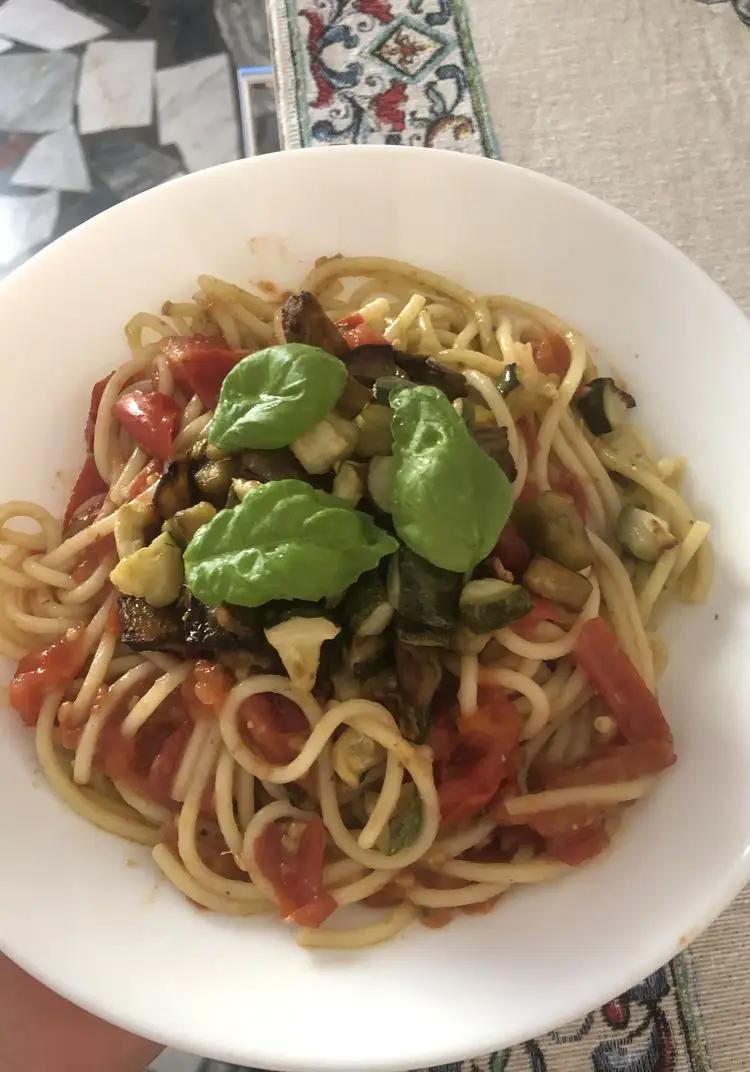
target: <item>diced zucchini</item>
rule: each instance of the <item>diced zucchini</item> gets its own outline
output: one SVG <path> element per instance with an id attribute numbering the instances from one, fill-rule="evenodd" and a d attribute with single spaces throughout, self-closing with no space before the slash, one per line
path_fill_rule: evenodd
<path id="1" fill-rule="evenodd" d="M 157 521 L 156 511 L 151 503 L 140 502 L 136 499 L 123 505 L 117 510 L 114 523 L 114 535 L 118 556 L 121 560 L 127 557 L 144 546 L 146 541 L 145 531 Z"/>
<path id="2" fill-rule="evenodd" d="M 373 570 L 361 575 L 357 582 L 347 592 L 341 607 L 341 619 L 355 636 L 364 637 L 377 636 L 385 632 L 392 620 L 394 611 L 387 598 L 384 585 L 377 571 Z"/>
<path id="3" fill-rule="evenodd" d="M 336 411 L 343 417 L 350 420 L 354 419 L 371 401 L 371 394 L 367 387 L 358 381 L 351 373 L 347 379 L 342 393 L 336 405 Z"/>
<path id="4" fill-rule="evenodd" d="M 480 655 L 485 649 L 491 637 L 490 633 L 478 633 L 463 625 L 459 625 L 452 635 L 450 645 L 452 650 L 461 654 Z"/>
<path id="5" fill-rule="evenodd" d="M 506 397 L 515 389 L 520 386 L 520 380 L 518 374 L 518 367 L 515 362 L 506 365 L 497 383 L 498 390 L 503 397 Z"/>
<path id="6" fill-rule="evenodd" d="M 433 627 L 450 629 L 456 620 L 458 612 L 458 601 L 462 584 L 461 574 L 439 568 L 403 546 L 391 557 L 388 575 L 388 599 L 401 616 L 410 622 Z"/>
<path id="7" fill-rule="evenodd" d="M 231 482 L 231 490 L 238 502 L 241 502 L 247 495 L 263 486 L 262 481 L 234 477 Z"/>
<path id="8" fill-rule="evenodd" d="M 546 491 L 530 502 L 517 505 L 514 515 L 514 519 L 523 538 L 534 551 L 574 571 L 582 569 L 592 564 L 593 554 L 584 524 L 571 497 L 558 492 Z"/>
<path id="9" fill-rule="evenodd" d="M 393 446 L 391 425 L 392 417 L 391 410 L 386 406 L 371 404 L 356 418 L 355 423 L 357 430 L 356 453 L 358 457 L 370 458 L 376 455 L 391 455 Z"/>
<path id="10" fill-rule="evenodd" d="M 396 635 L 398 640 L 404 643 L 418 647 L 447 648 L 451 645 L 452 633 L 450 627 L 430 627 L 410 622 L 398 616 L 396 623 Z"/>
<path id="11" fill-rule="evenodd" d="M 291 450 L 306 471 L 311 474 L 324 474 L 351 455 L 357 442 L 357 431 L 352 423 L 333 412 L 291 443 Z"/>
<path id="12" fill-rule="evenodd" d="M 327 617 L 307 618 L 295 617 L 265 630 L 266 639 L 277 651 L 293 685 L 304 691 L 311 691 L 315 683 L 320 659 L 321 648 L 324 642 L 331 640 L 341 631 Z"/>
<path id="13" fill-rule="evenodd" d="M 365 477 L 364 464 L 349 461 L 345 461 L 340 465 L 333 482 L 332 494 L 356 507 L 364 493 L 366 484 Z"/>
<path id="14" fill-rule="evenodd" d="M 165 524 L 165 531 L 168 531 L 180 547 L 184 549 L 198 530 L 202 526 L 212 519 L 216 513 L 214 506 L 207 502 L 201 502 L 184 510 L 177 511 Z"/>
<path id="15" fill-rule="evenodd" d="M 590 381 L 583 387 L 577 402 L 579 411 L 591 433 L 596 437 L 613 431 L 623 423 L 629 409 L 636 406 L 635 400 L 630 394 L 619 388 L 611 377 L 600 377 Z"/>
<path id="16" fill-rule="evenodd" d="M 334 771 L 343 782 L 352 789 L 356 789 L 359 785 L 362 775 L 382 761 L 385 756 L 385 751 L 376 741 L 348 726 L 333 744 L 332 753 Z"/>
<path id="17" fill-rule="evenodd" d="M 230 489 L 232 479 L 236 471 L 235 460 L 227 458 L 204 462 L 194 475 L 194 480 L 200 498 L 208 501 L 218 508 L 222 508 L 226 502 Z"/>
<path id="18" fill-rule="evenodd" d="M 630 553 L 642 561 L 655 562 L 662 552 L 675 546 L 679 542 L 665 521 L 651 512 L 628 504 L 623 509 L 618 518 L 615 529 L 617 537 Z"/>
<path id="19" fill-rule="evenodd" d="M 459 603 L 459 611 L 462 624 L 476 633 L 488 633 L 501 628 L 523 617 L 533 609 L 533 600 L 527 591 L 521 586 L 496 579 L 488 578 L 469 581 L 463 589 Z"/>
<path id="20" fill-rule="evenodd" d="M 369 463 L 367 481 L 367 485 L 370 496 L 377 507 L 385 513 L 390 513 L 392 509 L 391 491 L 393 478 L 394 464 L 394 459 L 391 455 L 385 456 L 380 455 L 372 458 Z"/>
<path id="21" fill-rule="evenodd" d="M 390 402 L 391 392 L 399 390 L 413 385 L 407 377 L 395 375 L 380 376 L 375 382 L 372 389 L 372 397 L 377 404 L 383 406 L 389 406 Z"/>
<path id="22" fill-rule="evenodd" d="M 592 593 L 592 585 L 588 579 L 548 558 L 538 557 L 532 560 L 522 578 L 524 586 L 534 594 L 573 610 L 580 611 Z"/>
<path id="23" fill-rule="evenodd" d="M 128 595 L 144 597 L 152 607 L 164 607 L 174 602 L 179 596 L 184 576 L 181 550 L 170 534 L 163 531 L 151 544 L 136 551 L 118 563 L 110 573 L 110 580 L 117 590 Z"/>

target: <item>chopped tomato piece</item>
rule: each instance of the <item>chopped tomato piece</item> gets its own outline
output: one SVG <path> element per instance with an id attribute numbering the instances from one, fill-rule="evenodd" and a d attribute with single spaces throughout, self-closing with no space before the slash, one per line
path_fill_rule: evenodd
<path id="1" fill-rule="evenodd" d="M 336 322 L 336 326 L 342 331 L 348 331 L 363 324 L 365 320 L 359 312 L 354 312 L 347 315 Z"/>
<path id="2" fill-rule="evenodd" d="M 610 626 L 602 618 L 594 618 L 584 624 L 576 641 L 575 652 L 579 664 L 590 679 L 615 721 L 621 734 L 629 744 L 655 740 L 671 742 L 671 730 L 657 700 L 619 644 Z"/>
<path id="3" fill-rule="evenodd" d="M 167 460 L 171 454 L 173 441 L 178 430 L 180 419 L 180 410 L 175 401 L 169 396 L 158 391 L 146 392 L 136 389 L 128 394 L 122 395 L 112 407 L 112 413 L 127 430 L 138 445 L 148 454 L 161 460 Z"/>
<path id="4" fill-rule="evenodd" d="M 89 408 L 84 433 L 84 438 L 87 450 L 89 452 L 93 451 L 94 437 L 96 420 L 102 396 L 105 388 L 114 373 L 110 373 L 95 383 L 91 392 Z"/>
<path id="5" fill-rule="evenodd" d="M 493 553 L 499 557 L 504 568 L 513 574 L 516 579 L 524 573 L 532 558 L 532 552 L 519 533 L 517 528 L 512 520 L 507 522 L 501 533 Z"/>
<path id="6" fill-rule="evenodd" d="M 178 385 L 198 396 L 205 409 L 213 409 L 218 399 L 222 383 L 227 374 L 244 355 L 231 350 L 222 336 L 210 336 L 196 335 L 189 337 L 175 337 L 164 340 L 163 349 Z"/>
<path id="7" fill-rule="evenodd" d="M 563 626 L 571 625 L 571 612 L 555 603 L 538 596 L 533 596 L 534 606 L 530 612 L 513 624 L 513 630 L 523 637 L 528 637 L 532 635 L 535 628 L 540 622 L 551 622 Z"/>
<path id="8" fill-rule="evenodd" d="M 303 713 L 296 704 L 272 693 L 259 693 L 249 697 L 241 704 L 239 712 L 240 721 L 244 721 L 251 742 L 269 762 L 277 764 L 288 764 L 300 751 L 302 739 L 309 734 L 309 725 Z"/>
<path id="9" fill-rule="evenodd" d="M 67 529 L 73 517 L 78 509 L 96 496 L 102 496 L 97 501 L 97 513 L 109 487 L 101 477 L 95 463 L 93 454 L 88 453 L 83 465 L 75 482 L 66 506 L 63 521 L 63 530 Z"/>
<path id="10" fill-rule="evenodd" d="M 351 328 L 342 330 L 343 337 L 351 350 L 366 345 L 390 345 L 389 341 L 381 334 L 375 331 L 367 323 L 363 322 L 358 325 Z"/>
<path id="11" fill-rule="evenodd" d="M 163 463 L 155 459 L 151 459 L 136 477 L 128 488 L 127 495 L 127 501 L 131 501 L 136 498 L 141 494 L 160 476 L 163 469 Z"/>
<path id="12" fill-rule="evenodd" d="M 49 692 L 62 688 L 73 681 L 83 666 L 86 656 L 82 641 L 82 628 L 75 627 L 68 630 L 65 635 L 41 651 L 32 652 L 22 657 L 9 686 L 10 705 L 18 712 L 26 725 L 32 726 L 36 724 L 43 700 Z"/>
<path id="13" fill-rule="evenodd" d="M 304 926 L 317 927 L 336 910 L 337 903 L 323 885 L 323 861 L 326 838 L 325 826 L 320 818 L 316 817 L 301 824 L 297 822 L 287 823 L 279 821 L 268 824 L 254 842 L 254 852 L 258 868 L 272 884 L 277 895 L 282 916 Z"/>
<path id="14" fill-rule="evenodd" d="M 583 785 L 597 785 L 629 780 L 660 772 L 677 761 L 670 741 L 663 739 L 654 739 L 632 744 L 616 744 L 603 747 L 591 757 L 572 767 L 549 770 L 544 775 L 544 788 L 559 788 Z"/>
<path id="15" fill-rule="evenodd" d="M 111 779 L 123 781 L 133 786 L 136 791 L 160 804 L 168 805 L 172 802 L 171 791 L 174 778 L 193 729 L 193 722 L 187 717 L 178 697 L 169 697 L 133 737 L 125 737 L 121 732 L 121 718 L 126 713 L 125 696 L 116 710 L 111 712 L 101 735 L 97 752 L 97 762 Z"/>
<path id="16" fill-rule="evenodd" d="M 514 772 L 520 732 L 520 717 L 516 708 L 500 690 L 481 690 L 477 710 L 468 716 L 461 715 L 458 720 L 459 741 L 456 749 L 442 771 L 438 771 L 438 794 L 441 810 L 442 825 L 446 827 L 455 826 L 467 821 L 484 809 L 496 795 L 500 787 Z"/>
<path id="17" fill-rule="evenodd" d="M 226 699 L 231 689 L 231 680 L 226 670 L 219 664 L 202 659 L 196 663 L 193 673 L 195 695 L 202 704 L 209 707 L 220 708 Z"/>
<path id="18" fill-rule="evenodd" d="M 532 349 L 535 362 L 539 371 L 547 375 L 554 374 L 562 379 L 568 371 L 570 364 L 570 352 L 565 340 L 558 335 L 552 334 L 541 340 L 532 343 Z"/>
<path id="19" fill-rule="evenodd" d="M 597 855 L 609 845 L 609 838 L 603 825 L 600 821 L 577 829 L 555 835 L 546 839 L 546 850 L 552 856 L 571 866 L 578 866 Z"/>

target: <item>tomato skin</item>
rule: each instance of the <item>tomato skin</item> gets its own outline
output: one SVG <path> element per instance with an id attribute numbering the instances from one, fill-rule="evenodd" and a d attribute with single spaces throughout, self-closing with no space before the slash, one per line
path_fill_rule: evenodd
<path id="1" fill-rule="evenodd" d="M 303 926 L 318 927 L 336 908 L 338 904 L 322 884 L 323 861 L 326 839 L 325 825 L 317 816 L 305 822 L 296 847 L 291 849 L 285 843 L 285 823 L 278 821 L 268 824 L 255 841 L 253 848 L 257 866 L 272 885 L 279 901 L 281 915 Z"/>
<path id="2" fill-rule="evenodd" d="M 532 351 L 537 368 L 540 372 L 548 375 L 553 374 L 563 378 L 569 369 L 571 356 L 566 342 L 558 335 L 552 334 L 541 340 L 532 343 Z"/>
<path id="3" fill-rule="evenodd" d="M 355 349 L 358 347 L 366 345 L 383 345 L 390 346 L 390 342 L 381 334 L 373 330 L 365 321 L 354 327 L 342 330 L 342 335 L 350 349 Z"/>
<path id="4" fill-rule="evenodd" d="M 88 453 L 93 451 L 96 420 L 102 396 L 105 388 L 114 373 L 115 372 L 111 372 L 95 383 L 92 388 L 90 399 L 89 408 L 84 433 L 84 440 Z"/>
<path id="5" fill-rule="evenodd" d="M 230 348 L 222 336 L 210 336 L 196 335 L 189 337 L 176 337 L 167 339 L 163 345 L 163 351 L 178 384 L 197 396 L 206 409 L 213 409 L 217 403 L 222 383 L 226 375 L 245 355 L 237 353 Z"/>
<path id="6" fill-rule="evenodd" d="M 657 700 L 619 644 L 610 626 L 602 618 L 594 618 L 584 623 L 575 645 L 575 654 L 579 664 L 589 678 L 610 712 L 626 742 L 637 743 L 654 740 L 671 743 L 672 738 L 670 728 Z"/>
<path id="7" fill-rule="evenodd" d="M 576 830 L 558 834 L 546 839 L 546 849 L 550 855 L 571 866 L 578 866 L 597 855 L 609 845 L 609 838 L 602 824 L 595 823 Z"/>
<path id="8" fill-rule="evenodd" d="M 521 726 L 518 711 L 501 690 L 481 690 L 478 708 L 470 715 L 461 715 L 457 721 L 458 739 L 455 750 L 438 774 L 438 795 L 441 812 L 441 825 L 445 828 L 459 825 L 474 817 L 490 803 L 503 783 L 513 774 Z"/>
<path id="9" fill-rule="evenodd" d="M 309 735 L 309 725 L 304 715 L 296 705 L 290 702 L 285 704 L 282 697 L 269 693 L 258 693 L 249 697 L 240 705 L 239 714 L 240 721 L 245 723 L 251 742 L 269 762 L 276 764 L 287 764 L 298 755 L 300 748 L 295 743 L 295 738 Z"/>
<path id="10" fill-rule="evenodd" d="M 151 459 L 136 477 L 127 489 L 127 494 L 126 501 L 131 502 L 140 495 L 157 480 L 162 473 L 164 468 L 164 463 L 156 459 Z"/>
<path id="11" fill-rule="evenodd" d="M 353 312 L 336 321 L 336 327 L 342 332 L 351 330 L 362 325 L 364 323 L 364 319 L 359 312 Z"/>
<path id="12" fill-rule="evenodd" d="M 63 532 L 67 529 L 76 511 L 85 503 L 96 496 L 101 496 L 99 507 L 109 489 L 107 483 L 101 478 L 92 454 L 88 453 L 71 491 L 65 510 L 63 520 Z"/>
<path id="13" fill-rule="evenodd" d="M 197 698 L 202 705 L 217 709 L 221 708 L 231 689 L 231 679 L 228 673 L 220 664 L 204 659 L 199 659 L 196 663 L 192 675 L 194 682 L 194 691 Z"/>
<path id="14" fill-rule="evenodd" d="M 23 722 L 30 727 L 36 725 L 42 702 L 49 692 L 62 688 L 74 680 L 84 663 L 86 656 L 82 643 L 83 629 L 79 627 L 70 629 L 66 634 L 41 651 L 31 652 L 21 658 L 9 686 L 10 705 L 19 713 Z"/>
<path id="15" fill-rule="evenodd" d="M 542 597 L 533 596 L 534 606 L 532 610 L 522 618 L 512 624 L 512 629 L 522 637 L 531 637 L 536 626 L 541 622 L 552 622 L 559 625 L 566 626 L 570 624 L 570 611 Z"/>
<path id="16" fill-rule="evenodd" d="M 660 772 L 677 761 L 669 740 L 653 739 L 634 744 L 616 744 L 603 747 L 591 757 L 572 767 L 547 771 L 544 778 L 545 788 L 559 788 L 583 785 L 597 785 L 630 780 Z"/>
<path id="17" fill-rule="evenodd" d="M 138 389 L 121 396 L 112 406 L 112 413 L 129 433 L 137 444 L 148 454 L 163 461 L 167 460 L 171 454 L 173 442 L 179 428 L 180 418 L 180 410 L 172 397 L 157 391 L 147 392 Z"/>

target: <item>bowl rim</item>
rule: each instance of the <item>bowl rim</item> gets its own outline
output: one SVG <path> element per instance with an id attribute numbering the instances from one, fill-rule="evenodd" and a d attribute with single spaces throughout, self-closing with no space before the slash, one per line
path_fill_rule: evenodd
<path id="1" fill-rule="evenodd" d="M 245 172 L 281 166 L 305 153 L 305 159 L 322 156 L 347 159 L 356 156 L 426 156 L 458 170 L 502 170 L 523 174 L 525 182 L 556 189 L 560 195 L 588 205 L 592 210 L 636 234 L 660 256 L 690 272 L 702 288 L 710 290 L 714 301 L 723 306 L 723 312 L 750 341 L 750 320 L 732 298 L 700 267 L 660 234 L 616 206 L 550 175 L 500 160 L 423 147 L 376 145 L 336 145 L 285 150 L 260 157 L 243 158 L 179 177 L 142 192 L 103 211 L 53 241 L 0 281 L 0 305 L 5 292 L 34 274 L 39 265 L 61 255 L 68 245 L 80 240 L 83 231 L 95 242 L 97 228 L 109 228 L 118 217 L 138 212 L 145 202 L 168 202 L 173 185 L 210 183 L 214 173 Z M 694 920 L 677 943 L 662 929 L 652 928 L 636 968 L 631 961 L 618 970 L 618 961 L 611 962 L 611 989 L 592 1000 L 590 996 L 570 1001 L 566 1021 L 578 1018 L 619 995 L 665 965 L 697 938 L 736 897 L 750 877 L 750 847 L 708 885 L 702 898 L 694 898 Z M 114 1002 L 89 991 L 84 980 L 78 981 L 42 964 L 38 958 L 25 955 L 22 942 L 16 947 L 10 927 L 3 935 L 2 950 L 32 976 L 75 1004 L 120 1027 L 181 1050 L 202 1048 L 201 1031 L 186 1024 L 183 1033 L 158 1027 L 158 1013 L 148 1022 L 118 1010 Z M 475 1053 L 444 1049 L 405 1056 L 409 1068 L 416 1062 L 425 1067 L 464 1060 L 515 1045 L 557 1027 L 542 1015 L 536 1016 L 536 1027 L 531 1035 L 526 1028 L 516 1033 L 508 1031 L 499 1039 L 490 1026 L 475 1042 Z M 343 1064 L 292 1058 L 284 1060 L 284 1072 L 348 1072 L 399 1072 L 408 1066 L 401 1061 L 365 1057 L 360 1054 Z M 251 1059 L 258 1068 L 280 1067 L 276 1056 L 265 1053 Z M 238 1054 L 211 1046 L 212 1055 L 221 1060 L 238 1061 Z"/>

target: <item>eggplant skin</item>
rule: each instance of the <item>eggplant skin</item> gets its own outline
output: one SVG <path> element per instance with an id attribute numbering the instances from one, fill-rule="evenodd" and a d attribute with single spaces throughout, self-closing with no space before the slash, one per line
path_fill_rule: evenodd
<path id="1" fill-rule="evenodd" d="M 185 632 L 182 620 L 182 610 L 176 603 L 162 608 L 154 608 L 143 598 L 138 596 L 118 595 L 117 606 L 121 630 L 121 641 L 135 651 L 151 650 L 181 653 L 185 651 Z"/>
<path id="2" fill-rule="evenodd" d="M 121 641 L 135 651 L 157 651 L 170 652 L 187 656 L 206 655 L 231 651 L 254 651 L 261 645 L 262 632 L 243 616 L 243 620 L 222 607 L 216 613 L 185 590 L 180 600 L 164 608 L 153 608 L 143 597 L 119 595 L 117 605 L 121 629 Z"/>
<path id="3" fill-rule="evenodd" d="M 166 521 L 176 513 L 191 506 L 197 501 L 198 497 L 191 469 L 191 464 L 188 458 L 177 458 L 168 462 L 163 474 L 158 481 L 155 489 L 153 501 L 160 521 Z"/>
<path id="4" fill-rule="evenodd" d="M 316 297 L 308 291 L 301 291 L 287 298 L 282 310 L 282 325 L 286 341 L 290 343 L 300 343 L 317 347 L 337 357 L 342 358 L 349 353 L 349 347 L 336 326 L 327 315 Z"/>

